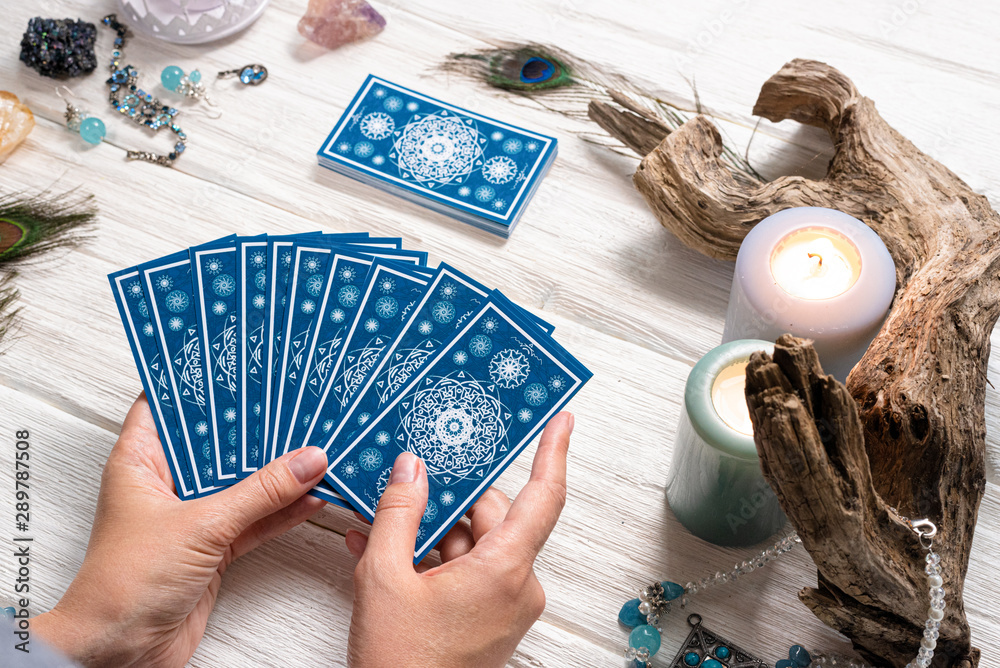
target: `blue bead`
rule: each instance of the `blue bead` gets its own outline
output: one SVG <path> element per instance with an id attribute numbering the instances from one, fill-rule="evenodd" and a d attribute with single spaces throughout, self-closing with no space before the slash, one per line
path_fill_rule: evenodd
<path id="1" fill-rule="evenodd" d="M 202 75 L 199 70 L 194 70 L 187 76 L 192 83 L 196 83 L 200 81 L 202 77 Z"/>
<path id="2" fill-rule="evenodd" d="M 254 76 L 252 67 L 246 67 L 241 70 L 239 77 L 240 81 L 245 85 L 250 84 Z"/>
<path id="3" fill-rule="evenodd" d="M 658 651 L 661 644 L 661 640 L 659 632 L 651 626 L 644 624 L 634 628 L 630 634 L 629 641 L 630 647 L 637 649 L 646 648 L 651 656 L 655 655 Z"/>
<path id="4" fill-rule="evenodd" d="M 684 589 L 681 585 L 668 581 L 664 581 L 660 584 L 664 589 L 664 598 L 669 601 L 678 598 L 684 594 Z"/>
<path id="5" fill-rule="evenodd" d="M 93 117 L 88 117 L 81 122 L 79 130 L 80 136 L 88 143 L 94 145 L 99 144 L 105 136 L 106 132 L 105 125 L 100 119 Z"/>
<path id="6" fill-rule="evenodd" d="M 0 612 L 2 617 L 13 620 L 16 613 L 15 609 L 12 607 L 4 607 Z"/>
<path id="7" fill-rule="evenodd" d="M 796 668 L 794 663 L 788 659 L 783 659 L 776 662 L 775 668 Z"/>
<path id="8" fill-rule="evenodd" d="M 730 657 L 731 652 L 729 648 L 723 645 L 719 645 L 715 650 L 715 655 L 721 659 L 725 660 Z"/>
<path id="9" fill-rule="evenodd" d="M 793 645 L 789 650 L 789 660 L 793 662 L 793 664 L 799 668 L 807 668 L 811 663 L 811 657 L 807 650 L 800 645 Z"/>
<path id="10" fill-rule="evenodd" d="M 699 654 L 695 652 L 687 652 L 684 656 L 684 663 L 688 666 L 697 666 L 700 660 Z"/>
<path id="11" fill-rule="evenodd" d="M 633 628 L 641 625 L 646 624 L 646 617 L 639 612 L 638 607 L 640 599 L 636 598 L 625 603 L 618 615 L 620 622 L 628 628 Z"/>
<path id="12" fill-rule="evenodd" d="M 702 668 L 725 668 L 722 663 L 721 663 L 715 659 L 710 658 L 706 659 L 702 665 Z"/>
<path id="13" fill-rule="evenodd" d="M 161 82 L 165 88 L 176 91 L 184 74 L 183 70 L 176 66 L 168 66 L 161 72 Z"/>

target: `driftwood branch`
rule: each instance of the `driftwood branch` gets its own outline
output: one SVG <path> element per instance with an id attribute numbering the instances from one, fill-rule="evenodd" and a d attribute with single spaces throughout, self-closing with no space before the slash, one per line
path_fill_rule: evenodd
<path id="1" fill-rule="evenodd" d="M 846 388 L 822 372 L 810 345 L 789 337 L 781 339 L 772 359 L 762 355 L 749 366 L 748 393 L 763 470 L 819 569 L 818 586 L 801 591 L 800 598 L 821 620 L 851 638 L 859 652 L 880 665 L 903 666 L 915 655 L 927 609 L 927 589 L 916 539 L 890 507 L 911 518 L 928 517 L 937 523 L 948 605 L 933 666 L 970 668 L 978 664 L 979 652 L 971 646 L 962 593 L 979 505 L 985 486 L 985 390 L 990 334 L 1000 314 L 1000 217 L 983 198 L 942 165 L 921 152 L 882 119 L 871 100 L 860 95 L 846 75 L 820 62 L 796 60 L 789 63 L 763 85 L 753 112 L 772 121 L 791 119 L 827 130 L 836 150 L 825 178 L 818 180 L 787 176 L 762 184 L 735 178 L 721 159 L 721 135 L 708 119 L 698 116 L 666 136 L 653 123 L 626 122 L 620 117 L 641 112 L 594 103 L 590 116 L 631 147 L 648 146 L 657 135 L 662 141 L 644 157 L 633 180 L 661 222 L 687 244 L 711 257 L 734 259 L 744 236 L 762 218 L 793 205 L 837 208 L 866 222 L 879 234 L 896 263 L 897 289 L 890 315 L 862 360 L 849 375 Z M 627 129 L 627 139 L 612 128 Z"/>

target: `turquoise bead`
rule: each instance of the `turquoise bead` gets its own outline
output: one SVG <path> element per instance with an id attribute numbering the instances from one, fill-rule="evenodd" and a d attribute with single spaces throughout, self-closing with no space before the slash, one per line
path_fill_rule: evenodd
<path id="1" fill-rule="evenodd" d="M 702 668 L 725 668 L 722 663 L 721 663 L 715 659 L 710 658 L 706 659 L 702 665 Z"/>
<path id="2" fill-rule="evenodd" d="M 641 600 L 637 598 L 626 602 L 619 613 L 619 621 L 628 628 L 633 628 L 641 625 L 646 624 L 646 617 L 639 612 L 638 607 Z"/>
<path id="3" fill-rule="evenodd" d="M 664 598 L 669 601 L 678 598 L 684 594 L 684 588 L 680 585 L 673 582 L 664 581 L 660 584 L 664 589 Z"/>
<path id="4" fill-rule="evenodd" d="M 199 70 L 193 70 L 188 76 L 190 82 L 195 83 L 201 81 L 202 75 Z"/>
<path id="5" fill-rule="evenodd" d="M 184 74 L 183 70 L 176 66 L 168 66 L 161 72 L 161 81 L 164 87 L 170 90 L 175 90 L 177 89 Z"/>
<path id="6" fill-rule="evenodd" d="M 728 659 L 731 653 L 730 649 L 723 645 L 721 645 L 716 648 L 714 653 L 718 657 L 723 660 Z"/>
<path id="7" fill-rule="evenodd" d="M 13 620 L 16 613 L 15 609 L 12 607 L 6 607 L 0 610 L 0 616 L 4 617 L 4 618 Z"/>
<path id="8" fill-rule="evenodd" d="M 793 664 L 799 668 L 807 668 L 811 663 L 811 657 L 807 650 L 800 645 L 793 645 L 789 650 L 789 659 Z"/>
<path id="9" fill-rule="evenodd" d="M 775 668 L 795 668 L 795 664 L 791 660 L 787 659 L 783 659 L 776 662 Z"/>
<path id="10" fill-rule="evenodd" d="M 684 655 L 684 663 L 688 666 L 697 666 L 700 660 L 699 654 L 695 652 L 689 652 Z"/>
<path id="11" fill-rule="evenodd" d="M 629 646 L 636 649 L 646 648 L 651 656 L 655 655 L 658 651 L 661 644 L 661 640 L 659 632 L 651 626 L 644 624 L 634 628 L 630 634 L 629 639 Z"/>
<path id="12" fill-rule="evenodd" d="M 106 132 L 105 125 L 100 119 L 93 117 L 89 117 L 80 122 L 79 135 L 88 143 L 94 145 L 99 144 L 105 136 Z"/>

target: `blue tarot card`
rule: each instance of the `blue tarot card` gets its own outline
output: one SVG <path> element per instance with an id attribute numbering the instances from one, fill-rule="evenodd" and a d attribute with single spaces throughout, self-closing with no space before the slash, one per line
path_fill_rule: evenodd
<path id="1" fill-rule="evenodd" d="M 178 497 L 184 500 L 196 497 L 187 454 L 181 441 L 166 369 L 156 343 L 156 331 L 151 321 L 147 299 L 137 267 L 133 267 L 109 275 L 109 279 L 139 374 L 157 429 Z"/>
<path id="2" fill-rule="evenodd" d="M 360 296 L 372 264 L 376 258 L 406 262 L 416 262 L 419 258 L 392 251 L 370 251 L 366 254 L 349 252 L 334 247 L 323 291 L 324 308 L 316 314 L 315 336 L 301 369 L 302 382 L 288 418 L 288 428 L 277 442 L 277 453 L 281 454 L 304 444 L 313 417 L 339 358 L 345 335 L 353 323 L 361 301 Z M 326 419 L 319 428 L 328 432 L 333 427 L 333 419 Z"/>
<path id="3" fill-rule="evenodd" d="M 167 371 L 167 378 L 176 413 L 181 438 L 189 458 L 196 496 L 205 494 L 217 485 L 205 398 L 205 382 L 201 357 L 202 351 L 196 312 L 193 302 L 193 281 L 189 253 L 185 250 L 139 266 L 143 287 L 149 299 L 150 319 L 154 324 L 158 339 L 157 343 Z"/>
<path id="4" fill-rule="evenodd" d="M 237 348 L 237 262 L 235 242 L 231 239 L 189 248 L 193 272 L 193 298 L 198 321 L 207 407 L 206 411 L 215 465 L 215 478 L 218 482 L 233 483 L 240 468 L 239 452 Z"/>
<path id="5" fill-rule="evenodd" d="M 339 358 L 334 366 L 331 380 L 323 393 L 303 444 L 324 446 L 331 440 L 329 434 L 323 434 L 323 426 L 336 424 L 384 353 L 400 331 L 425 293 L 429 282 L 427 278 L 395 262 L 380 260 L 373 264 L 363 289 L 356 291 L 360 304 L 356 315 L 344 337 Z M 371 415 L 361 416 L 362 422 Z"/>
<path id="6" fill-rule="evenodd" d="M 267 234 L 254 237 L 238 238 L 236 243 L 237 269 L 237 364 L 239 380 L 239 391 L 237 412 L 240 428 L 237 478 L 245 478 L 258 469 L 260 453 L 259 427 L 261 407 L 260 400 L 262 369 L 263 336 L 267 258 Z"/>
<path id="7" fill-rule="evenodd" d="M 414 551 L 414 562 L 421 560 L 447 531 L 592 375 L 587 369 L 535 325 L 522 318 L 519 313 L 490 300 L 462 326 L 380 411 L 378 392 L 368 393 L 359 408 L 374 415 L 350 439 L 328 444 L 329 467 L 326 478 L 361 513 L 372 520 L 397 455 L 406 449 L 424 460 L 429 478 L 429 496 Z"/>
<path id="8" fill-rule="evenodd" d="M 373 371 L 368 376 L 363 388 L 357 392 L 350 408 L 346 410 L 328 437 L 328 441 L 350 437 L 359 427 L 358 416 L 370 410 L 372 392 L 377 398 L 377 411 L 390 401 L 405 384 L 434 354 L 436 350 L 481 309 L 491 295 L 489 289 L 443 262 L 424 295 L 399 333 L 391 343 Z M 496 302 L 534 322 L 535 318 L 495 291 L 491 294 Z M 551 327 L 543 328 L 544 333 L 551 334 Z M 358 408 L 362 402 L 366 407 Z"/>
<path id="9" fill-rule="evenodd" d="M 488 227 L 512 228 L 538 183 L 549 167 L 557 151 L 556 139 L 504 123 L 446 103 L 370 74 L 318 152 L 320 163 L 346 175 L 471 222 L 484 221 Z"/>

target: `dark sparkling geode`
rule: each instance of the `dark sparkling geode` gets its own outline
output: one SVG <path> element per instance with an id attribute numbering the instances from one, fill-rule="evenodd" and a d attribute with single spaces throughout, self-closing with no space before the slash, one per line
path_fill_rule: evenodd
<path id="1" fill-rule="evenodd" d="M 29 20 L 27 29 L 22 38 L 21 45 L 20 60 L 44 76 L 55 78 L 75 77 L 92 72 L 97 65 L 94 47 L 96 36 L 96 28 L 94 24 L 80 20 L 62 19 L 45 19 L 38 16 Z"/>

